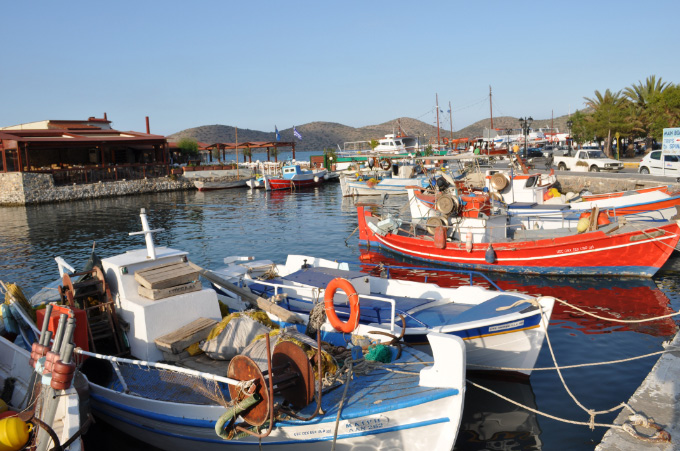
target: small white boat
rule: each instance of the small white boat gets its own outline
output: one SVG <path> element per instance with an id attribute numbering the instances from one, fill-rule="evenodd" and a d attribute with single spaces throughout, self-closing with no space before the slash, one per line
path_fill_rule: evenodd
<path id="1" fill-rule="evenodd" d="M 392 271 L 405 268 L 381 266 L 387 277 L 375 277 L 349 268 L 349 264 L 301 255 L 289 255 L 285 265 L 275 265 L 268 261 L 245 263 L 233 263 L 214 272 L 236 284 L 248 286 L 256 294 L 278 300 L 280 305 L 294 312 L 308 314 L 321 299 L 325 299 L 326 311 L 330 308 L 328 297 L 336 278 L 344 278 L 345 293 L 329 297 L 338 317 L 346 320 L 357 316 L 357 323 L 381 334 L 403 335 L 404 341 L 427 351 L 426 333 L 435 332 L 458 336 L 466 342 L 468 370 L 483 370 L 501 367 L 523 369 L 514 372 L 529 375 L 541 349 L 554 304 L 554 298 L 543 296 L 536 298 L 519 293 L 504 292 L 482 274 L 465 271 L 448 271 L 459 275 L 469 283 L 456 288 L 443 288 L 435 284 L 394 279 L 387 276 Z M 486 289 L 479 284 L 473 285 L 473 275 L 496 289 Z M 347 300 L 355 296 L 347 291 L 358 294 L 357 308 L 350 307 Z M 216 284 L 215 288 L 233 297 L 230 287 Z M 277 275 L 265 280 L 259 276 L 264 268 L 270 268 L 266 276 Z M 362 262 L 356 265 L 372 266 Z"/>
<path id="2" fill-rule="evenodd" d="M 339 449 L 366 448 L 382 443 L 391 448 L 420 450 L 451 449 L 455 442 L 462 412 L 465 378 L 465 355 L 463 341 L 456 337 L 434 333 L 427 335 L 434 351 L 434 366 L 425 364 L 433 359 L 414 349 L 403 349 L 400 357 L 393 348 L 386 348 L 401 366 L 399 372 L 389 371 L 381 364 L 366 364 L 360 348 L 347 349 L 347 340 L 353 337 L 322 326 L 318 337 L 352 356 L 337 362 L 338 373 L 328 367 L 324 378 L 312 370 L 309 357 L 298 344 L 283 340 L 271 349 L 267 332 L 263 372 L 259 363 L 239 352 L 230 360 L 213 360 L 204 354 L 192 356 L 180 346 L 178 355 L 160 351 L 159 341 L 181 343 L 188 327 L 195 333 L 194 324 L 222 320 L 215 290 L 198 286 L 192 274 L 184 272 L 188 263 L 187 252 L 155 246 L 146 216 L 143 209 L 141 216 L 147 248 L 133 250 L 101 260 L 107 290 L 116 301 L 116 314 L 130 326 L 126 336 L 133 359 L 82 350 L 77 352 L 88 357 L 82 369 L 89 380 L 92 408 L 95 415 L 130 435 L 159 448 L 170 450 L 203 449 L 319 449 L 323 442 L 337 444 Z M 289 327 L 278 336 L 297 333 L 306 343 L 311 339 L 300 333 L 307 317 L 295 316 L 299 324 L 287 323 L 270 313 L 268 317 L 278 325 Z M 149 288 L 163 273 L 166 281 L 183 279 L 182 285 Z M 367 377 L 357 375 L 350 381 L 348 373 L 367 370 Z M 317 349 L 314 361 L 321 361 L 316 340 L 312 342 Z M 174 269 L 169 279 L 166 270 L 171 265 Z M 160 363 L 174 356 L 174 363 Z M 148 295 L 159 296 L 155 301 Z"/>
<path id="3" fill-rule="evenodd" d="M 209 178 L 198 180 L 194 180 L 195 187 L 200 191 L 204 191 L 226 189 L 237 188 L 249 186 L 248 183 L 254 178 L 244 178 L 222 177 L 218 177 L 214 178 Z"/>

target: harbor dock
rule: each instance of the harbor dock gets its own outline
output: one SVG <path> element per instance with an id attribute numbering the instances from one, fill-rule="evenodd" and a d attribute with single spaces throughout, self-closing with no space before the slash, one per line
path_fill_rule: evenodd
<path id="1" fill-rule="evenodd" d="M 596 447 L 596 451 L 607 451 L 611 450 L 624 451 L 657 450 L 668 451 L 680 448 L 680 380 L 677 376 L 680 372 L 680 333 L 678 333 L 671 342 L 667 350 L 678 349 L 662 355 L 646 378 L 627 403 L 636 412 L 643 414 L 670 435 L 671 442 L 651 439 L 637 438 L 622 429 L 613 427 L 605 434 L 601 443 Z M 635 426 L 635 430 L 643 437 L 650 437 L 661 438 L 656 429 L 651 427 Z M 613 423 L 620 426 L 629 421 L 631 412 L 624 408 Z"/>

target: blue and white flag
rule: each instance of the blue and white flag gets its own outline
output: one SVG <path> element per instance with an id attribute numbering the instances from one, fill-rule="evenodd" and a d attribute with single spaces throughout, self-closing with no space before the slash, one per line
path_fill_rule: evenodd
<path id="1" fill-rule="evenodd" d="M 295 126 L 292 128 L 294 129 L 293 132 L 294 136 L 298 138 L 300 140 L 302 140 L 301 134 L 297 131 Z"/>
<path id="2" fill-rule="evenodd" d="M 280 134 L 277 127 L 275 125 L 275 130 L 276 140 L 279 141 L 280 141 L 281 137 L 280 138 Z"/>

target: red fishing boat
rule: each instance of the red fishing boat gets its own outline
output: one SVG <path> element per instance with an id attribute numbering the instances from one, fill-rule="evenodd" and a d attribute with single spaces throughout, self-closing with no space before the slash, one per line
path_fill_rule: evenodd
<path id="1" fill-rule="evenodd" d="M 302 170 L 299 164 L 288 164 L 283 166 L 281 175 L 277 176 L 263 175 L 264 179 L 265 189 L 270 190 L 293 190 L 303 188 L 313 187 L 323 184 L 328 178 L 328 174 L 325 169 L 317 170 Z"/>
<path id="2" fill-rule="evenodd" d="M 441 225 L 429 224 L 422 228 L 416 225 L 407 230 L 402 225 L 402 221 L 391 216 L 383 218 L 366 209 L 367 204 L 357 204 L 358 219 L 361 242 L 382 247 L 398 254 L 424 261 L 469 269 L 532 274 L 653 276 L 669 257 L 680 239 L 680 227 L 676 221 L 656 223 L 651 227 L 643 223 L 619 222 L 614 219 L 604 221 L 600 215 L 594 217 L 585 232 L 577 233 L 572 229 L 526 229 L 505 227 L 507 220 L 500 215 L 489 218 L 480 216 L 476 225 L 470 222 L 462 227 L 442 221 Z"/>

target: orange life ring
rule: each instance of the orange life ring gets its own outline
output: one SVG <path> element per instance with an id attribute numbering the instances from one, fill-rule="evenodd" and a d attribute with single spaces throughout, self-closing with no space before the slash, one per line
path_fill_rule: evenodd
<path id="1" fill-rule="evenodd" d="M 346 333 L 350 333 L 355 330 L 359 323 L 360 312 L 359 307 L 359 297 L 351 282 L 343 278 L 335 278 L 327 285 L 324 297 L 324 304 L 327 317 L 332 326 L 338 331 Z M 334 295 L 338 288 L 344 291 L 350 302 L 350 319 L 346 322 L 342 322 L 336 314 L 333 302 Z"/>

